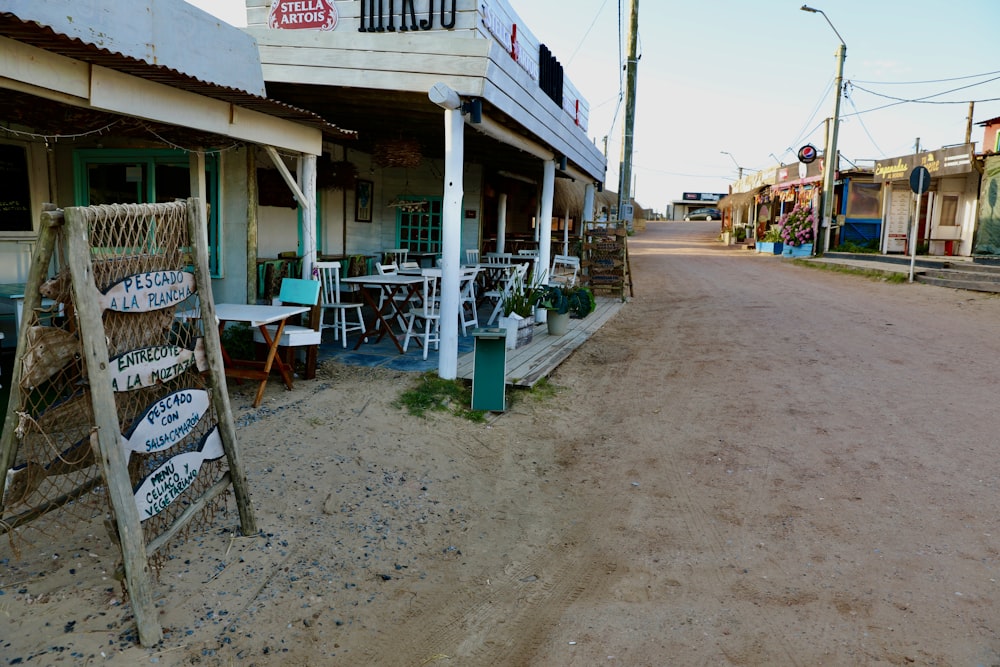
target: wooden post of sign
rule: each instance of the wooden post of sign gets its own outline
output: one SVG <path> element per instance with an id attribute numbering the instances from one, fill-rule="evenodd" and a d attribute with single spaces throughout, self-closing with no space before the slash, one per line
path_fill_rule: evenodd
<path id="1" fill-rule="evenodd" d="M 47 203 L 43 206 L 38 240 L 28 274 L 23 303 L 23 315 L 20 329 L 17 333 L 17 338 L 15 359 L 21 360 L 27 341 L 26 331 L 33 321 L 31 315 L 41 302 L 41 298 L 38 288 L 46 277 L 57 238 L 57 228 L 63 223 L 62 212 L 57 210 L 55 204 Z M 10 381 L 10 390 L 5 420 L 0 443 L 0 471 L 10 470 L 16 458 L 17 448 L 14 437 L 14 432 L 19 423 L 17 412 L 21 403 L 20 390 L 20 378 L 21 364 L 15 362 Z M 3 508 L 3 493 L 0 487 L 0 512 Z"/>
<path id="2" fill-rule="evenodd" d="M 216 414 L 219 431 L 227 458 L 243 534 L 247 536 L 254 535 L 257 531 L 254 513 L 249 496 L 248 486 L 238 447 L 221 352 L 221 345 L 214 304 L 211 294 L 211 280 L 207 253 L 208 243 L 205 210 L 198 199 L 192 197 L 188 202 L 188 216 L 189 238 L 193 248 L 195 280 L 199 290 L 206 359 L 209 368 L 212 399 Z"/>
<path id="3" fill-rule="evenodd" d="M 140 642 L 145 646 L 153 645 L 162 640 L 162 631 L 153 602 L 149 568 L 140 517 L 129 478 L 126 455 L 121 444 L 121 433 L 110 375 L 109 358 L 99 299 L 91 262 L 87 223 L 80 209 L 69 208 L 65 212 L 65 241 L 82 352 L 87 366 L 90 394 L 96 426 L 91 441 L 106 476 L 108 496 L 114 513 L 123 560 L 125 579 L 137 625 Z"/>

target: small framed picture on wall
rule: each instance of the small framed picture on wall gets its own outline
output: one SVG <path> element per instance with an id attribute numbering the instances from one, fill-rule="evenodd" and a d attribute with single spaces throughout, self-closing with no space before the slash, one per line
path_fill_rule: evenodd
<path id="1" fill-rule="evenodd" d="M 372 222 L 373 187 L 373 181 L 361 179 L 358 179 L 356 183 L 355 210 L 355 219 L 359 222 Z"/>

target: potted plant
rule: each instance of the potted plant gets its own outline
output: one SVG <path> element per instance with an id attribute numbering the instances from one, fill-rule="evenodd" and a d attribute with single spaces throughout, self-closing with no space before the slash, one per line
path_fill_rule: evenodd
<path id="1" fill-rule="evenodd" d="M 588 287 L 582 286 L 571 287 L 559 284 L 552 284 L 536 288 L 532 295 L 532 300 L 535 305 L 547 311 L 546 321 L 550 335 L 562 335 L 566 333 L 569 317 L 582 318 L 594 311 L 596 304 L 592 291 Z"/>
<path id="2" fill-rule="evenodd" d="M 514 349 L 524 346 L 532 341 L 535 321 L 534 314 L 534 302 L 532 298 L 533 289 L 520 278 L 516 278 L 512 281 L 510 289 L 501 298 L 501 304 L 503 315 L 500 319 L 499 325 L 507 330 L 507 349 Z"/>
<path id="3" fill-rule="evenodd" d="M 812 254 L 815 231 L 814 227 L 816 220 L 810 208 L 796 204 L 792 210 L 779 218 L 778 223 L 783 244 L 782 256 L 798 257 L 807 256 Z"/>
<path id="4" fill-rule="evenodd" d="M 766 254 L 779 255 L 782 253 L 783 246 L 780 226 L 775 225 L 770 225 L 760 241 L 757 242 L 756 247 L 758 252 Z"/>

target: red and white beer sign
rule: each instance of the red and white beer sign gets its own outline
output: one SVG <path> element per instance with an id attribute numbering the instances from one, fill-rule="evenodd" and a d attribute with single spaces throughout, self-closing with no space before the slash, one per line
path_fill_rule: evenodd
<path id="1" fill-rule="evenodd" d="M 335 29 L 339 19 L 337 10 L 331 0 L 273 0 L 269 17 L 269 27 L 273 29 L 309 29 L 327 31 Z"/>

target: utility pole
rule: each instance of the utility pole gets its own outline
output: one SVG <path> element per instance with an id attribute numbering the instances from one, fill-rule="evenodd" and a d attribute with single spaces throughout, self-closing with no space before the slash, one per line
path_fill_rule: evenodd
<path id="1" fill-rule="evenodd" d="M 973 118 L 975 102 L 970 100 L 966 126 L 965 141 L 966 145 L 967 144 L 971 143 L 972 128 L 973 122 Z"/>
<path id="2" fill-rule="evenodd" d="M 632 180 L 632 162 L 637 80 L 637 60 L 638 8 L 638 0 L 631 0 L 631 8 L 628 40 L 629 44 L 629 51 L 626 68 L 627 77 L 626 88 L 626 114 L 623 129 L 623 136 L 622 155 L 620 163 L 619 174 L 618 202 L 619 220 L 623 219 L 621 213 L 624 205 L 630 205 L 632 200 L 631 184 Z M 627 224 L 631 228 L 631 219 Z"/>
<path id="3" fill-rule="evenodd" d="M 807 12 L 821 14 L 836 35 L 840 43 L 836 52 L 837 64 L 836 72 L 834 110 L 832 128 L 827 134 L 827 140 L 824 161 L 824 175 L 822 191 L 822 220 L 820 231 L 823 235 L 823 242 L 821 247 L 818 238 L 814 244 L 814 255 L 819 253 L 820 246 L 824 253 L 829 250 L 833 214 L 834 198 L 835 174 L 839 165 L 838 146 L 838 134 L 840 110 L 840 101 L 842 94 L 844 60 L 846 59 L 846 44 L 833 24 L 822 10 L 803 5 L 800 9 Z"/>

